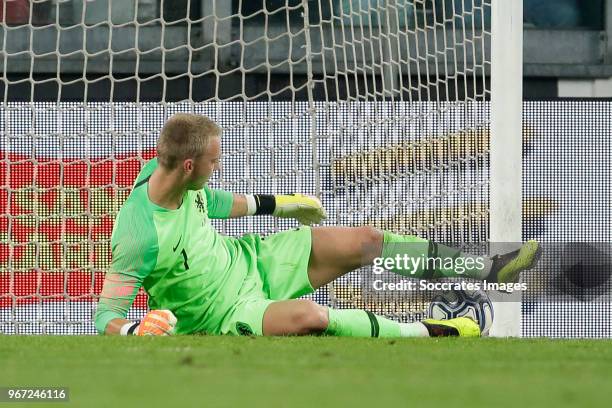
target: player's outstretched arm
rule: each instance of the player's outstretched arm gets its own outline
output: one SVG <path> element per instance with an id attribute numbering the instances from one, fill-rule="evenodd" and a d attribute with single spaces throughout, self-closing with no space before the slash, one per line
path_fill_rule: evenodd
<path id="1" fill-rule="evenodd" d="M 317 224 L 328 217 L 320 201 L 317 197 L 301 194 L 276 195 L 250 194 L 233 194 L 229 192 L 217 189 L 211 189 L 207 185 L 204 189 L 207 199 L 209 214 L 210 218 L 233 218 L 251 215 L 271 215 L 282 218 L 293 218 L 305 225 Z"/>

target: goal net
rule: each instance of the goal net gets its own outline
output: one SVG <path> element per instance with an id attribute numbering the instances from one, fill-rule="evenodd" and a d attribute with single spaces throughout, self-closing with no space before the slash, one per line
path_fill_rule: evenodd
<path id="1" fill-rule="evenodd" d="M 205 0 L 161 1 L 147 0 L 35 1 L 0 1 L 1 31 L 0 180 L 0 333 L 79 334 L 95 333 L 91 319 L 110 259 L 110 237 L 114 219 L 142 165 L 155 154 L 155 144 L 163 122 L 176 112 L 193 112 L 207 115 L 223 126 L 223 170 L 211 185 L 240 193 L 310 193 L 320 197 L 330 216 L 324 225 L 369 225 L 450 243 L 485 242 L 489 237 L 489 154 L 491 39 L 491 0 L 269 0 L 261 2 Z M 397 294 L 368 292 L 368 272 L 357 271 L 314 293 L 312 299 L 331 306 L 365 308 L 403 321 L 422 317 L 427 303 L 427 293 Z M 265 217 L 219 221 L 215 225 L 222 234 L 239 235 L 248 232 L 267 234 L 296 226 L 295 222 Z M 136 318 L 146 311 L 146 294 L 140 293 L 128 317 Z"/>

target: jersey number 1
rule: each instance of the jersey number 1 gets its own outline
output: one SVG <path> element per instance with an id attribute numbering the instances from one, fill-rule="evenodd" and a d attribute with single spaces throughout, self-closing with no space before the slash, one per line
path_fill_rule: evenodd
<path id="1" fill-rule="evenodd" d="M 188 259 L 185 249 L 183 248 L 181 252 L 182 256 L 183 254 L 185 270 L 189 270 Z"/>

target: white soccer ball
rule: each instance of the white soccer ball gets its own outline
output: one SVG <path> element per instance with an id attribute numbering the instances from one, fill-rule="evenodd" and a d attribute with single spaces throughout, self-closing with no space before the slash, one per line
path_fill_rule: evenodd
<path id="1" fill-rule="evenodd" d="M 435 295 L 432 300 L 429 306 L 428 313 L 431 318 L 439 320 L 446 320 L 461 317 L 469 317 L 476 321 L 480 327 L 482 336 L 488 335 L 490 329 L 494 318 L 493 306 L 486 292 L 481 290 L 469 291 L 458 289 L 443 292 Z"/>

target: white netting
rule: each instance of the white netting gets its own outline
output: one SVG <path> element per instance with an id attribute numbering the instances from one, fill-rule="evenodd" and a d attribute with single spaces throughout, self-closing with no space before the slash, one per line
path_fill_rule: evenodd
<path id="1" fill-rule="evenodd" d="M 2 1 L 1 58 L 3 100 L 0 109 L 0 204 L 0 333 L 93 333 L 91 315 L 109 260 L 109 244 L 112 222 L 141 164 L 152 156 L 160 127 L 169 116 L 178 111 L 203 112 L 224 126 L 224 170 L 214 184 L 235 192 L 302 192 L 320 195 L 331 216 L 328 225 L 372 225 L 449 242 L 486 241 L 488 230 L 488 79 L 490 52 L 490 0 L 324 0 L 320 1 L 270 0 L 263 2 L 118 0 L 72 1 Z M 418 317 L 424 300 L 398 299 L 392 295 L 370 301 L 362 294 L 363 281 L 357 272 L 312 295 L 316 300 L 338 307 L 364 307 L 402 319 Z M 250 231 L 266 234 L 294 226 L 292 222 L 267 217 L 218 222 L 220 232 L 235 235 Z M 131 314 L 141 314 L 145 303 L 140 296 Z"/>

